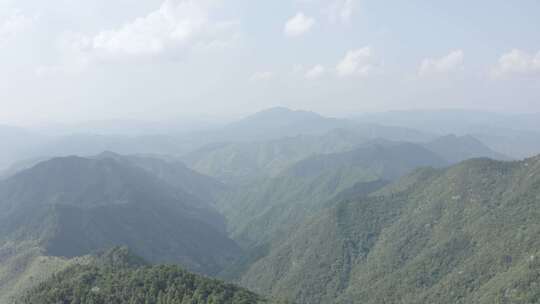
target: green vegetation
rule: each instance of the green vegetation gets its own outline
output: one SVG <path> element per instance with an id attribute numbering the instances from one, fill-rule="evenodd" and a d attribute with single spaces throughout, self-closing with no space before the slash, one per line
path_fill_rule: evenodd
<path id="1" fill-rule="evenodd" d="M 54 304 L 58 303 L 107 304 L 113 303 L 124 304 L 182 304 L 186 303 L 195 304 L 245 304 L 270 303 L 258 295 L 230 284 L 189 273 L 177 266 L 152 266 L 146 265 L 139 259 L 131 255 L 126 248 L 115 248 L 95 258 L 93 262 L 86 265 L 79 265 L 73 266 L 59 273 L 30 291 L 18 302 L 22 304 Z"/>
<path id="2" fill-rule="evenodd" d="M 315 156 L 299 162 L 290 167 L 278 176 L 239 190 L 221 198 L 218 205 L 228 219 L 231 235 L 244 246 L 249 247 L 261 245 L 278 237 L 286 236 L 299 224 L 325 207 L 330 199 L 344 191 L 355 191 L 366 194 L 384 186 L 384 180 L 392 180 L 411 171 L 420 166 L 441 166 L 445 162 L 433 153 L 419 145 L 413 144 L 376 141 L 365 144 L 354 150 L 347 152 Z"/>
<path id="3" fill-rule="evenodd" d="M 135 253 L 152 262 L 178 263 L 193 271 L 204 273 L 217 273 L 240 254 L 238 246 L 226 236 L 224 218 L 214 210 L 211 204 L 167 182 L 161 177 L 128 162 L 109 157 L 94 159 L 68 157 L 49 160 L 22 172 L 0 183 L 0 244 L 8 242 L 35 242 L 48 256 L 71 257 L 82 256 L 99 249 L 120 245 L 130 246 Z"/>
<path id="4" fill-rule="evenodd" d="M 127 155 L 121 155 L 111 152 L 104 152 L 95 157 L 98 159 L 113 159 L 124 164 L 134 166 L 142 169 L 163 181 L 171 186 L 175 187 L 197 198 L 203 202 L 213 204 L 216 198 L 226 190 L 226 186 L 210 176 L 204 175 L 190 169 L 182 162 L 172 159 L 160 158 L 147 156 Z"/>
<path id="5" fill-rule="evenodd" d="M 470 160 L 445 170 L 423 169 L 366 197 L 345 199 L 308 220 L 281 242 L 275 245 L 261 258 L 253 262 L 244 273 L 241 280 L 242 285 L 264 294 L 281 295 L 300 303 L 401 303 L 405 304 L 422 303 L 540 303 L 540 157 L 518 162 L 501 162 L 484 159 Z"/>
<path id="6" fill-rule="evenodd" d="M 412 130 L 374 125 L 355 125 L 344 128 L 338 128 L 322 134 L 312 135 L 300 135 L 265 141 L 216 143 L 210 144 L 185 155 L 181 158 L 193 169 L 204 174 L 215 177 L 225 183 L 236 185 L 244 185 L 260 179 L 277 177 L 295 163 L 314 156 L 345 152 L 352 150 L 373 141 L 383 139 L 387 140 L 420 142 L 429 138 Z M 466 156 L 482 156 L 489 157 L 496 154 L 477 141 L 472 144 L 468 141 L 462 140 L 446 140 L 442 138 L 425 147 L 442 156 L 450 156 L 455 152 L 459 152 L 460 160 L 467 158 Z"/>
<path id="7" fill-rule="evenodd" d="M 303 135 L 267 141 L 244 143 L 246 142 L 233 143 L 211 144 L 186 155 L 182 159 L 194 169 L 199 172 L 215 177 L 224 182 L 236 185 L 245 185 L 257 180 L 277 176 L 290 166 L 297 162 L 314 155 L 336 153 L 351 150 L 359 144 L 366 141 L 364 137 L 350 130 L 338 129 L 321 136 L 309 135 Z"/>
<path id="8" fill-rule="evenodd" d="M 446 169 L 440 168 L 469 158 L 483 156 L 505 159 L 471 136 L 447 136 L 433 140 L 433 136 L 408 129 L 346 122 L 311 113 L 278 108 L 262 112 L 217 130 L 164 139 L 165 151 L 196 151 L 182 158 L 192 169 L 179 162 L 177 157 L 122 156 L 109 151 L 91 158 L 69 157 L 22 162 L 6 172 L 0 183 L 0 304 L 84 304 L 271 303 L 260 295 L 303 303 L 341 304 L 418 303 L 540 304 L 540 157 L 518 162 L 501 162 L 477 158 Z M 68 140 L 74 152 L 101 149 L 93 144 L 113 139 L 76 137 Z M 237 283 L 246 289 L 193 273 L 217 276 Z M 134 138 L 119 146 L 149 146 Z M 63 149 L 62 145 L 51 145 L 52 151 Z M 115 249 L 92 255 L 105 248 Z"/>
<path id="9" fill-rule="evenodd" d="M 35 243 L 16 243 L 4 244 L 0 249 L 0 304 L 13 304 L 15 298 L 19 297 L 27 290 L 50 278 L 53 274 L 57 273 L 74 264 L 83 264 L 89 262 L 86 257 L 70 259 L 56 257 L 44 256 L 42 250 Z"/>
<path id="10" fill-rule="evenodd" d="M 481 157 L 486 157 L 497 160 L 508 160 L 509 158 L 499 153 L 495 152 L 471 135 L 463 136 L 448 135 L 436 139 L 425 144 L 425 147 L 441 156 L 449 163 L 457 163 L 469 159 Z"/>

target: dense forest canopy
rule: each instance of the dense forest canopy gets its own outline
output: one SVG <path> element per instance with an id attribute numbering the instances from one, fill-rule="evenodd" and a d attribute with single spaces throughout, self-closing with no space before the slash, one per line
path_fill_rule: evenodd
<path id="1" fill-rule="evenodd" d="M 472 135 L 435 134 L 402 127 L 327 118 L 314 113 L 277 108 L 259 113 L 219 130 L 208 130 L 188 139 L 181 136 L 152 138 L 168 148 L 149 154 L 120 154 L 111 149 L 94 154 L 93 143 L 106 137 L 61 138 L 74 143 L 66 145 L 83 149 L 85 156 L 63 156 L 53 151 L 66 143 L 57 142 L 48 148 L 46 154 L 14 164 L 0 178 L 0 304 L 201 303 L 272 303 L 325 304 L 434 303 L 527 304 L 540 302 L 540 245 L 537 237 L 540 233 L 540 160 L 538 156 L 516 161 Z M 120 137 L 106 138 L 124 147 L 120 151 L 137 151 Z M 128 142 L 143 140 L 131 136 Z"/>

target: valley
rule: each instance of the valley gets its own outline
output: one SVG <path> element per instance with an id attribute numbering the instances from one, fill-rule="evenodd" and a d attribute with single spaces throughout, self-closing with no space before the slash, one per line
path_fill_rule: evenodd
<path id="1" fill-rule="evenodd" d="M 540 1 L 455 1 L 289 0 L 267 1 L 231 0 L 0 0 L 0 304 L 540 304 L 540 39 Z"/>
<path id="2" fill-rule="evenodd" d="M 360 124 L 280 108 L 255 114 L 222 130 L 204 131 L 229 140 L 212 142 L 210 136 L 186 152 L 174 149 L 165 153 L 120 153 L 108 150 L 72 156 L 43 150 L 45 154 L 13 163 L 0 180 L 0 304 L 55 303 L 61 300 L 71 303 L 175 303 L 295 303 L 299 304 L 404 303 L 536 303 L 540 298 L 540 244 L 537 237 L 540 232 L 540 161 L 538 157 L 516 160 L 492 149 L 471 135 L 434 135 L 407 128 Z M 237 129 L 265 132 L 270 137 L 253 140 L 253 134 L 235 133 Z M 283 122 L 277 117 L 286 114 Z"/>

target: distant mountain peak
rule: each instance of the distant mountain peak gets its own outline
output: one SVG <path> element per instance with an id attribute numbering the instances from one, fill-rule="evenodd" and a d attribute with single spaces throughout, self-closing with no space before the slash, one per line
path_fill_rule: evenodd
<path id="1" fill-rule="evenodd" d="M 346 127 L 352 124 L 349 120 L 325 117 L 314 112 L 298 110 L 293 110 L 282 107 L 278 107 L 261 111 L 229 124 L 215 132 L 208 132 L 204 134 L 204 139 L 207 143 L 216 142 L 260 141 L 305 135 L 324 134 L 335 128 Z"/>
<path id="2" fill-rule="evenodd" d="M 450 134 L 438 138 L 430 142 L 426 143 L 426 147 L 431 150 L 442 156 L 451 163 L 456 163 L 471 158 L 486 157 L 494 159 L 505 160 L 509 158 L 492 150 L 474 136 L 468 135 L 458 136 L 454 134 Z"/>
<path id="3" fill-rule="evenodd" d="M 114 246 L 128 246 L 137 254 L 151 262 L 179 263 L 192 270 L 207 273 L 214 273 L 239 254 L 239 249 L 233 241 L 224 235 L 225 224 L 224 219 L 199 193 L 212 191 L 213 182 L 207 178 L 174 164 L 163 163 L 158 160 L 120 156 L 113 153 L 104 153 L 114 157 L 96 158 L 86 158 L 73 156 L 54 158 L 36 165 L 0 182 L 0 241 L 20 240 L 39 243 L 49 256 L 73 257 L 87 254 L 99 249 Z M 169 181 L 174 179 L 176 184 Z"/>

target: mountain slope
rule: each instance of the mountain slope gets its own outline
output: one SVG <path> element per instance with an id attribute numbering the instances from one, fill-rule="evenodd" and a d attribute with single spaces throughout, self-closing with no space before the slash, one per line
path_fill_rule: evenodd
<path id="1" fill-rule="evenodd" d="M 347 120 L 324 117 L 316 113 L 307 111 L 293 110 L 281 107 L 277 107 L 261 111 L 226 126 L 216 132 L 221 141 L 255 141 L 276 139 L 291 136 L 315 134 L 323 134 L 331 130 L 342 127 L 350 126 L 353 124 Z"/>
<path id="2" fill-rule="evenodd" d="M 266 141 L 212 144 L 181 157 L 190 167 L 197 171 L 217 178 L 223 182 L 230 184 L 245 184 L 261 178 L 275 177 L 288 167 L 295 163 L 308 157 L 320 154 L 336 153 L 350 150 L 367 140 L 354 132 L 346 129 L 337 129 L 320 136 L 310 135 L 301 135 Z"/>
<path id="3" fill-rule="evenodd" d="M 178 188 L 191 195 L 196 197 L 206 203 L 214 203 L 217 196 L 227 189 L 226 186 L 215 179 L 197 172 L 188 168 L 184 163 L 173 159 L 163 159 L 158 157 L 141 155 L 122 155 L 112 152 L 103 152 L 94 158 L 102 159 L 112 158 L 127 165 L 131 165 L 142 169 L 172 186 Z"/>
<path id="4" fill-rule="evenodd" d="M 38 285 L 60 271 L 72 265 L 86 262 L 85 258 L 79 258 L 69 259 L 58 257 L 44 256 L 43 251 L 37 244 L 31 243 L 20 243 L 16 244 L 12 243 L 0 246 L 0 304 L 13 304 L 15 299 L 25 291 Z"/>
<path id="5" fill-rule="evenodd" d="M 176 262 L 184 265 L 191 270 L 208 273 L 216 272 L 239 254 L 239 250 L 235 243 L 223 234 L 225 224 L 223 218 L 208 204 L 178 187 L 174 187 L 142 169 L 111 158 L 89 159 L 74 157 L 52 159 L 20 173 L 0 183 L 0 241 L 37 241 L 45 250 L 48 255 L 70 257 L 84 255 L 96 249 L 118 245 L 128 245 L 138 254 L 152 262 Z"/>
<path id="6" fill-rule="evenodd" d="M 31 290 L 17 303 L 22 304 L 90 303 L 100 304 L 113 303 L 172 303 L 208 303 L 223 304 L 244 303 L 249 304 L 270 303 L 259 296 L 239 287 L 189 273 L 177 266 L 150 266 L 131 254 L 124 248 L 115 248 L 96 257 L 89 264 L 72 266 Z"/>
<path id="7" fill-rule="evenodd" d="M 443 170 L 423 169 L 367 197 L 351 197 L 333 205 L 305 223 L 263 258 L 254 263 L 243 275 L 241 282 L 246 286 L 264 294 L 278 294 L 301 303 L 490 303 L 540 303 L 540 297 L 540 192 L 540 156 L 520 162 L 502 162 L 485 159 L 475 159 Z"/>
<path id="8" fill-rule="evenodd" d="M 110 151 L 106 151 L 89 158 L 102 159 L 112 158 L 127 165 L 138 167 L 157 177 L 172 186 L 180 188 L 184 191 L 206 202 L 213 202 L 216 196 L 225 191 L 227 187 L 215 179 L 197 172 L 189 168 L 183 163 L 172 157 L 148 155 L 123 155 Z M 41 157 L 43 158 L 30 159 L 14 163 L 14 164 L 0 174 L 0 179 L 6 179 L 24 170 L 29 169 L 42 162 L 52 159 L 51 157 Z"/>
<path id="9" fill-rule="evenodd" d="M 509 158 L 492 150 L 474 137 L 469 135 L 462 136 L 448 135 L 436 139 L 425 144 L 425 147 L 441 156 L 449 163 L 457 163 L 468 159 L 475 158 L 485 157 L 497 160 L 508 160 Z"/>
<path id="10" fill-rule="evenodd" d="M 223 142 L 210 144 L 181 157 L 192 168 L 197 171 L 217 178 L 223 182 L 230 184 L 245 184 L 257 179 L 277 176 L 288 167 L 299 161 L 312 156 L 349 151 L 364 143 L 378 139 L 413 142 L 423 142 L 433 137 L 413 130 L 401 128 L 362 124 L 350 124 L 319 134 L 312 134 L 308 132 L 304 132 L 299 135 L 281 137 L 277 139 L 265 140 L 263 136 L 257 137 L 254 141 L 242 142 Z"/>
<path id="11" fill-rule="evenodd" d="M 311 157 L 295 164 L 276 177 L 255 184 L 250 187 L 240 189 L 222 197 L 218 204 L 229 221 L 229 229 L 234 238 L 246 245 L 260 244 L 270 240 L 275 236 L 302 222 L 305 218 L 324 207 L 328 200 L 343 191 L 356 187 L 368 192 L 384 185 L 386 180 L 392 180 L 422 166 L 441 166 L 446 163 L 435 154 L 419 145 L 413 144 L 376 141 L 364 145 L 352 151 Z"/>
<path id="12" fill-rule="evenodd" d="M 493 150 L 513 158 L 520 159 L 540 153 L 540 113 L 525 113 L 521 114 L 501 113 L 460 110 L 441 110 L 429 111 L 421 110 L 419 111 L 396 111 L 379 113 L 365 114 L 358 117 L 358 121 L 376 123 L 392 126 L 413 128 L 417 130 L 439 134 L 451 134 L 463 135 L 470 134 L 481 141 Z"/>
<path id="13" fill-rule="evenodd" d="M 355 149 L 347 152 L 324 155 L 318 155 L 304 160 L 295 164 L 288 169 L 286 173 L 299 177 L 303 177 L 317 175 L 323 172 L 338 170 L 359 166 L 369 171 L 379 177 L 388 180 L 393 180 L 408 173 L 413 169 L 424 166 L 430 166 L 439 167 L 446 164 L 444 160 L 436 154 L 431 152 L 420 145 L 411 143 L 401 142 L 393 142 L 382 140 L 375 140 L 361 145 Z"/>

